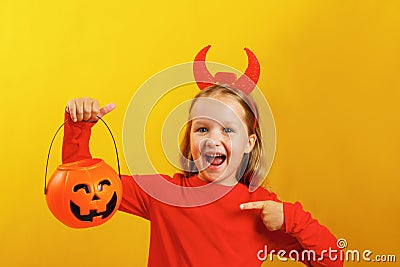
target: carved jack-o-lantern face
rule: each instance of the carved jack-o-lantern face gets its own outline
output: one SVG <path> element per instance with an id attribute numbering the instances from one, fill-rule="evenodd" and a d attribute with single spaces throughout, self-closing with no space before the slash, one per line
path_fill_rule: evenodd
<path id="1" fill-rule="evenodd" d="M 102 219 L 104 219 L 111 215 L 115 208 L 117 203 L 117 195 L 115 190 L 111 187 L 111 183 L 109 179 L 105 179 L 100 181 L 97 185 L 82 183 L 78 184 L 73 187 L 73 192 L 76 194 L 72 194 L 70 202 L 70 208 L 75 217 L 82 221 L 92 222 L 94 217 L 101 216 Z"/>
<path id="2" fill-rule="evenodd" d="M 75 228 L 84 228 L 99 225 L 107 221 L 116 211 L 120 203 L 122 196 L 122 186 L 119 177 L 114 170 L 100 159 L 89 159 L 81 161 L 60 165 L 49 181 L 46 196 L 48 207 L 56 218 L 66 225 Z"/>

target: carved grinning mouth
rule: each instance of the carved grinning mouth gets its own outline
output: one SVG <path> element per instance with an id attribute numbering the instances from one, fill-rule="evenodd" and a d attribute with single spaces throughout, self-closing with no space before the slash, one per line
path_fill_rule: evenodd
<path id="1" fill-rule="evenodd" d="M 82 221 L 88 222 L 92 222 L 93 221 L 93 217 L 102 216 L 102 219 L 104 219 L 111 215 L 114 210 L 116 206 L 117 200 L 117 196 L 115 191 L 111 199 L 107 204 L 106 206 L 106 210 L 103 212 L 97 212 L 97 210 L 90 210 L 90 213 L 86 215 L 81 215 L 80 212 L 80 207 L 71 201 L 70 202 L 70 208 L 75 217 Z"/>

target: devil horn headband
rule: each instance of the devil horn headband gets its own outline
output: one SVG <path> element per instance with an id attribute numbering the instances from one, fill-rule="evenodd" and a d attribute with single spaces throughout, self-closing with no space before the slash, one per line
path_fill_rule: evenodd
<path id="1" fill-rule="evenodd" d="M 202 90 L 210 85 L 219 84 L 225 84 L 233 87 L 240 90 L 246 94 L 250 94 L 255 87 L 258 81 L 260 73 L 260 66 L 258 61 L 256 57 L 252 51 L 247 48 L 244 48 L 247 54 L 248 58 L 248 65 L 246 70 L 244 74 L 237 79 L 236 74 L 227 72 L 217 72 L 214 77 L 208 70 L 205 61 L 207 52 L 212 45 L 208 45 L 201 50 L 196 56 L 194 60 L 193 69 L 194 77 L 198 86 Z"/>

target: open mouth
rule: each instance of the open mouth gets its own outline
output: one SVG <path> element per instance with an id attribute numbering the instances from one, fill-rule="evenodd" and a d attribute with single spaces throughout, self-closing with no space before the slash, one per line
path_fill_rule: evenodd
<path id="1" fill-rule="evenodd" d="M 90 213 L 86 215 L 81 215 L 80 212 L 80 207 L 71 201 L 70 202 L 70 208 L 75 217 L 82 221 L 91 222 L 92 222 L 94 217 L 101 216 L 103 220 L 104 219 L 111 215 L 114 210 L 116 206 L 117 200 L 117 196 L 115 191 L 111 199 L 106 205 L 106 211 L 102 212 L 97 212 L 97 210 L 90 210 Z"/>
<path id="2" fill-rule="evenodd" d="M 209 165 L 214 166 L 218 166 L 222 165 L 225 161 L 226 160 L 226 156 L 222 154 L 205 154 L 204 157 L 205 160 Z"/>

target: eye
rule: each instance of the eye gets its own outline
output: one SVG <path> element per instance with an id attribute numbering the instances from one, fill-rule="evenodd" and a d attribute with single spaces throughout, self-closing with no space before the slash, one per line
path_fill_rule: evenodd
<path id="1" fill-rule="evenodd" d="M 225 128 L 222 130 L 226 133 L 233 133 L 233 130 L 230 128 Z"/>
<path id="2" fill-rule="evenodd" d="M 76 192 L 81 189 L 84 189 L 85 191 L 85 193 L 89 193 L 90 191 L 89 187 L 87 186 L 89 185 L 83 184 L 78 184 L 74 186 L 73 191 Z"/>
<path id="3" fill-rule="evenodd" d="M 98 185 L 98 191 L 102 191 L 103 190 L 103 186 L 106 185 L 110 186 L 111 184 L 109 180 L 105 180 L 101 181 Z"/>
<path id="4" fill-rule="evenodd" d="M 204 133 L 205 133 L 209 130 L 208 129 L 204 127 L 201 127 L 197 129 L 197 132 Z"/>

